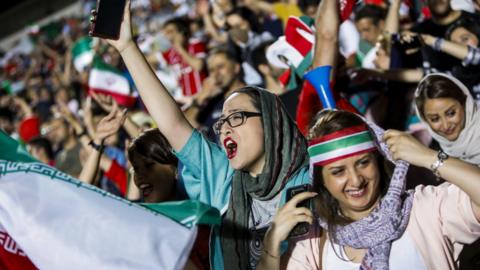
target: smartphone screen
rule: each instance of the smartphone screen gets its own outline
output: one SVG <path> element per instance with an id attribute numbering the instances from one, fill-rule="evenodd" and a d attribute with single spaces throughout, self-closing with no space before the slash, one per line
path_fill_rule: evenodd
<path id="1" fill-rule="evenodd" d="M 117 40 L 119 38 L 119 34 L 121 23 L 123 19 L 123 15 L 125 6 L 125 0 L 97 0 L 97 13 L 95 22 L 92 26 L 91 36 L 96 36 L 104 38 L 113 39 Z"/>
<path id="2" fill-rule="evenodd" d="M 312 187 L 308 184 L 303 184 L 305 185 L 295 186 L 288 189 L 287 188 L 286 201 L 288 201 L 296 195 L 303 192 L 310 191 Z M 308 233 L 310 225 L 306 222 L 302 222 L 302 223 L 297 224 L 292 230 L 289 235 L 289 237 L 291 237 L 300 236 L 305 234 Z M 304 207 L 308 209 L 311 209 L 311 203 L 312 199 L 310 198 L 298 203 L 296 207 Z"/>

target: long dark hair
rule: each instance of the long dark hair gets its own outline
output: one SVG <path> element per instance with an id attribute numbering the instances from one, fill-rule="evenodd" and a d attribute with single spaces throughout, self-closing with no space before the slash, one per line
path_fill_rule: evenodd
<path id="1" fill-rule="evenodd" d="M 345 225 L 353 222 L 353 220 L 343 215 L 338 215 L 341 213 L 339 203 L 330 193 L 325 187 L 322 172 L 324 167 L 320 166 L 315 166 L 313 174 L 313 190 L 320 194 L 314 199 L 315 210 L 318 215 L 327 222 L 329 227 L 328 231 L 333 232 L 334 226 L 341 225 Z M 321 137 L 346 128 L 360 125 L 366 123 L 356 115 L 350 112 L 338 110 L 323 110 L 317 114 L 315 124 L 309 129 L 308 140 L 310 140 Z M 391 164 L 386 162 L 382 155 L 377 152 L 375 152 L 376 159 L 380 173 L 380 184 L 379 182 L 381 196 L 385 195 L 387 191 L 391 173 Z M 372 137 L 375 138 L 373 132 L 370 132 Z"/>

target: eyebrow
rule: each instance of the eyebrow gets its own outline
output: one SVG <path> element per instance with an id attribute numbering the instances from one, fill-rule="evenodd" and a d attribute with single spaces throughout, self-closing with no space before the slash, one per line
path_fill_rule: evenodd
<path id="1" fill-rule="evenodd" d="M 243 109 L 234 109 L 230 110 L 227 112 L 228 114 L 229 115 L 236 112 L 243 111 Z M 220 116 L 220 118 L 226 117 L 224 116 L 226 115 L 222 113 Z"/>
<path id="2" fill-rule="evenodd" d="M 360 163 L 366 159 L 369 158 L 369 154 L 366 154 L 363 156 L 355 162 L 355 166 L 356 165 Z"/>
<path id="3" fill-rule="evenodd" d="M 346 166 L 344 165 L 339 165 L 341 166 L 336 166 L 328 168 L 329 171 L 331 171 L 339 169 L 342 169 Z"/>
<path id="4" fill-rule="evenodd" d="M 443 111 L 444 112 L 454 109 L 454 108 L 456 105 L 454 104 L 452 105 Z M 431 114 L 426 113 L 425 115 L 428 116 L 435 116 L 439 115 L 439 113 L 435 113 Z"/>

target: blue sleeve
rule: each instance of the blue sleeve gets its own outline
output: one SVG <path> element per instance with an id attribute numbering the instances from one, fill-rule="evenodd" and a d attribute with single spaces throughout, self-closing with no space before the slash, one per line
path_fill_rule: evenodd
<path id="1" fill-rule="evenodd" d="M 173 152 L 183 164 L 181 175 L 187 193 L 190 198 L 199 200 L 204 203 L 208 204 L 222 211 L 228 203 L 231 191 L 231 183 L 233 174 L 233 170 L 230 166 L 225 153 L 218 145 L 205 139 L 198 131 L 194 130 L 187 142 L 179 152 Z"/>
<path id="2" fill-rule="evenodd" d="M 304 77 L 315 89 L 317 93 L 320 98 L 323 108 L 335 108 L 336 106 L 335 100 L 333 96 L 332 90 L 330 88 L 330 77 L 332 66 L 320 66 L 306 73 Z"/>

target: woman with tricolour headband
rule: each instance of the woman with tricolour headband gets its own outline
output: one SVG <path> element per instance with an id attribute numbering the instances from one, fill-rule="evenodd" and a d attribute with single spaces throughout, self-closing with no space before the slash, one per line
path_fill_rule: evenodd
<path id="1" fill-rule="evenodd" d="M 480 237 L 480 168 L 455 158 L 445 159 L 432 150 L 424 146 L 409 134 L 394 130 L 385 131 L 354 114 L 344 111 L 326 110 L 319 113 L 316 121 L 309 133 L 310 170 L 313 176 L 313 192 L 300 193 L 279 210 L 264 240 L 264 252 L 258 269 L 312 269 L 458 269 L 457 257 L 464 245 L 472 242 Z M 405 190 L 406 175 L 409 163 L 430 169 L 448 182 L 438 186 L 419 186 L 414 190 Z M 280 257 L 280 243 L 285 240 L 292 228 L 300 222 L 307 222 L 312 225 L 309 234 L 289 243 L 289 250 Z M 296 204 L 313 197 L 315 209 L 297 208 Z M 393 174 L 389 174 L 392 164 L 394 168 Z"/>

